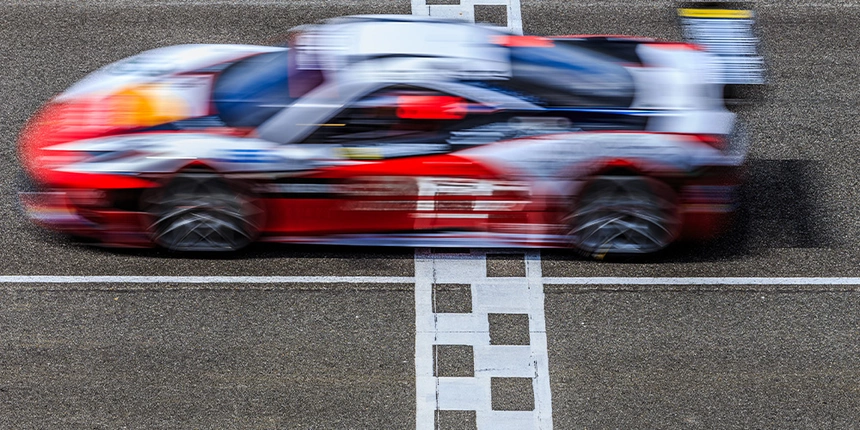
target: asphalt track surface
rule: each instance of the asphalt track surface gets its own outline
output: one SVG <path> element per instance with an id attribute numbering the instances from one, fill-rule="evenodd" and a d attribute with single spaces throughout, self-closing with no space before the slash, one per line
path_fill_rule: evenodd
<path id="1" fill-rule="evenodd" d="M 179 284 L 0 284 L 0 428 L 415 428 L 415 304 L 412 284 L 277 284 L 188 286 Z M 860 294 L 857 286 L 680 286 L 546 285 L 545 308 L 554 428 L 860 428 Z M 711 244 L 678 246 L 644 262 L 592 262 L 555 251 L 541 253 L 544 277 L 618 276 L 693 277 L 703 276 L 808 277 L 860 277 L 860 145 L 856 43 L 860 2 L 759 1 L 756 6 L 771 83 L 762 103 L 736 108 L 754 136 L 743 212 L 733 234 Z M 336 1 L 4 1 L 0 1 L 0 257 L 0 275 L 269 276 L 413 276 L 413 249 L 389 249 L 258 246 L 228 258 L 188 257 L 158 251 L 132 252 L 94 248 L 30 227 L 18 210 L 17 191 L 24 186 L 17 163 L 14 141 L 23 123 L 44 101 L 101 65 L 150 48 L 181 43 L 260 43 L 291 27 L 329 17 L 362 13 L 410 13 L 408 0 Z M 648 0 L 610 1 L 524 0 L 521 7 L 526 34 L 620 33 L 679 39 L 672 2 Z M 502 256 L 487 264 L 491 276 L 514 276 L 522 270 L 516 256 Z"/>

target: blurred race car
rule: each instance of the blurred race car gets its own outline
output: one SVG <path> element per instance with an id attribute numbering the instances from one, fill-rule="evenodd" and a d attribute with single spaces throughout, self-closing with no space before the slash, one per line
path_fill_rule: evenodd
<path id="1" fill-rule="evenodd" d="M 472 247 L 569 247 L 591 256 L 652 253 L 680 238 L 710 238 L 724 231 L 730 218 L 747 146 L 721 99 L 721 87 L 701 79 L 710 54 L 688 44 L 615 36 L 515 36 L 491 27 L 408 16 L 355 16 L 298 29 L 288 47 L 236 45 L 182 45 L 148 51 L 98 70 L 49 102 L 24 128 L 20 140 L 21 162 L 40 190 L 21 194 L 29 217 L 50 229 L 96 239 L 109 246 L 157 246 L 180 251 L 237 250 L 254 241 L 329 244 Z"/>

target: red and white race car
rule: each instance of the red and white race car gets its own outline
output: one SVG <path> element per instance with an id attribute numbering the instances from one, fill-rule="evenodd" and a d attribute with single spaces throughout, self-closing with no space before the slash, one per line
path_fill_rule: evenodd
<path id="1" fill-rule="evenodd" d="M 150 51 L 101 69 L 50 101 L 30 122 L 21 135 L 21 161 L 39 189 L 21 195 L 31 219 L 49 228 L 96 239 L 109 246 L 158 246 L 181 251 L 237 250 L 254 241 L 330 244 L 474 247 L 570 247 L 591 256 L 658 252 L 679 238 L 711 238 L 727 228 L 746 150 L 732 114 L 724 109 L 720 87 L 699 78 L 712 57 L 695 46 L 639 38 L 514 36 L 489 27 L 405 16 L 348 17 L 304 29 L 288 48 L 240 45 L 182 45 Z"/>

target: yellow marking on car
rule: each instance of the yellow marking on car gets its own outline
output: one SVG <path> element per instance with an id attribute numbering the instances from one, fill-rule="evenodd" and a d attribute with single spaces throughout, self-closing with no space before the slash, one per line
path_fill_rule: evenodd
<path id="1" fill-rule="evenodd" d="M 107 109 L 111 114 L 110 123 L 115 126 L 128 127 L 144 127 L 183 119 L 189 116 L 190 110 L 187 104 L 173 93 L 173 89 L 168 85 L 163 85 L 156 83 L 151 83 L 130 86 L 108 96 L 108 105 Z"/>
<path id="2" fill-rule="evenodd" d="M 383 158 L 382 153 L 379 148 L 371 147 L 344 147 L 335 149 L 341 158 L 367 160 L 375 160 Z"/>
<path id="3" fill-rule="evenodd" d="M 748 19 L 752 18 L 752 11 L 748 10 L 715 9 L 703 9 L 682 8 L 678 9 L 678 13 L 681 17 L 696 18 L 717 18 L 740 19 Z"/>

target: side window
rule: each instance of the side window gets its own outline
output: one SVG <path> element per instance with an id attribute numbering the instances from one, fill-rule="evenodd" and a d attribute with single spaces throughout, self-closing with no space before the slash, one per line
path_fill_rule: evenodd
<path id="1" fill-rule="evenodd" d="M 511 48 L 511 57 L 513 74 L 510 80 L 491 83 L 498 87 L 531 96 L 537 104 L 553 107 L 627 107 L 632 103 L 635 92 L 634 80 L 626 69 L 605 55 L 572 45 L 559 43 L 550 48 Z"/>
<path id="2" fill-rule="evenodd" d="M 382 141 L 402 141 L 406 142 L 427 141 L 431 142 L 444 141 L 447 136 L 447 130 L 481 105 L 460 97 L 436 91 L 412 87 L 390 87 L 367 95 L 346 107 L 306 138 L 305 143 L 354 143 Z"/>

